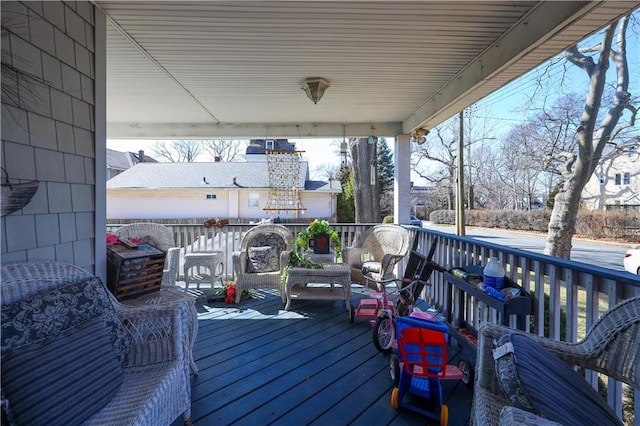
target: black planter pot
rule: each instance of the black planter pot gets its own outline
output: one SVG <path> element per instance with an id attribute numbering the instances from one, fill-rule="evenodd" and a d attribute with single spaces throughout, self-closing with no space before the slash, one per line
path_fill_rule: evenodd
<path id="1" fill-rule="evenodd" d="M 313 237 L 313 250 L 315 254 L 330 254 L 330 239 L 328 234 L 319 234 Z"/>

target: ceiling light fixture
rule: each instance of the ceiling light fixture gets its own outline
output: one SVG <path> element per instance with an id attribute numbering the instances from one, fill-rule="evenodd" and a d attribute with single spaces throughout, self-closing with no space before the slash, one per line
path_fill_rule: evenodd
<path id="1" fill-rule="evenodd" d="M 315 77 L 311 78 L 306 78 L 302 84 L 301 89 L 307 94 L 308 98 L 316 104 L 321 99 L 324 94 L 325 90 L 330 86 L 330 82 L 326 79 L 319 77 Z"/>

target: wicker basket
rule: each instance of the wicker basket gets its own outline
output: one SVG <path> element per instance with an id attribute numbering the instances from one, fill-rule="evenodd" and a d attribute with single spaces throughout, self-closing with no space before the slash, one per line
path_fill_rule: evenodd
<path id="1" fill-rule="evenodd" d="M 9 183 L 8 173 L 3 169 L 4 181 L 1 186 L 1 216 L 5 216 L 24 207 L 31 199 L 38 189 L 39 182 L 35 180 L 24 183 L 13 184 Z"/>

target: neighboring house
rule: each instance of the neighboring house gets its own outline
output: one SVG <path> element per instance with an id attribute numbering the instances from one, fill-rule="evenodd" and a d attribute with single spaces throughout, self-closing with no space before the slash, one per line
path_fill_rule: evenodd
<path id="1" fill-rule="evenodd" d="M 302 204 L 307 210 L 303 213 L 286 211 L 274 212 L 264 211 L 270 191 L 267 161 L 258 161 L 259 154 L 255 156 L 246 155 L 252 160 L 244 162 L 170 163 L 140 163 L 107 182 L 107 219 L 142 218 L 154 219 L 205 218 L 222 218 L 252 220 L 278 216 L 282 219 L 301 218 L 334 218 L 336 210 L 336 196 L 343 191 L 338 180 L 323 182 L 309 180 L 308 162 L 301 160 L 297 186 Z"/>
<path id="2" fill-rule="evenodd" d="M 640 205 L 640 138 L 634 138 L 632 142 L 620 147 L 616 152 L 603 157 L 590 180 L 585 187 L 582 194 L 582 199 L 585 207 L 589 209 L 599 209 L 603 210 L 609 207 Z"/>
<path id="3" fill-rule="evenodd" d="M 148 156 L 147 157 L 142 149 L 138 153 L 128 152 L 123 152 L 107 149 L 106 156 L 106 163 L 107 171 L 106 176 L 108 180 L 114 177 L 137 164 L 143 162 L 151 162 L 156 163 L 156 160 Z"/>

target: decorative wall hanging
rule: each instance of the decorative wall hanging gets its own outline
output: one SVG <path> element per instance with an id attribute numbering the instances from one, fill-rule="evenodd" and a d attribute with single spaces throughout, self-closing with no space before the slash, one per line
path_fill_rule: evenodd
<path id="1" fill-rule="evenodd" d="M 298 187 L 300 164 L 300 151 L 286 151 L 266 150 L 265 153 L 267 158 L 269 178 L 269 194 L 266 206 L 264 210 L 272 214 L 283 212 L 289 212 L 294 215 L 298 210 L 304 213 L 306 209 L 302 204 L 300 200 Z"/>
<path id="2" fill-rule="evenodd" d="M 1 216 L 3 217 L 26 206 L 38 189 L 39 182 L 35 180 L 23 183 L 12 184 L 10 183 L 8 174 L 4 168 L 1 168 L 3 175 L 3 182 L 1 185 Z"/>

